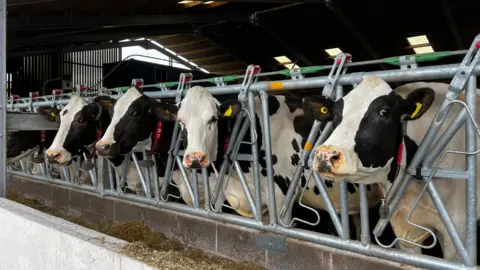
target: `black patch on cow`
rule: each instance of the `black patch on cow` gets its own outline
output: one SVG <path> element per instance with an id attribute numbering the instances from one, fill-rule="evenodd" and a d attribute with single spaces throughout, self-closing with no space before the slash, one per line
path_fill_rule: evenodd
<path id="1" fill-rule="evenodd" d="M 306 184 L 306 179 L 303 174 L 301 177 L 301 187 L 304 187 Z"/>
<path id="2" fill-rule="evenodd" d="M 401 115 L 400 106 L 395 106 L 402 102 L 401 97 L 392 92 L 388 95 L 384 95 L 377 98 L 370 104 L 361 121 L 358 129 L 355 135 L 355 145 L 354 150 L 357 154 L 363 166 L 368 167 L 380 168 L 385 166 L 389 160 L 397 154 L 398 146 L 396 142 L 398 138 L 397 134 L 401 128 L 400 117 Z M 384 115 L 379 114 L 381 110 L 386 110 L 388 113 Z"/>
<path id="3" fill-rule="evenodd" d="M 267 170 L 264 168 L 262 168 L 261 171 L 262 176 L 266 177 L 267 175 Z"/>
<path id="4" fill-rule="evenodd" d="M 334 129 L 342 122 L 343 116 L 344 101 L 343 98 L 335 102 L 335 104 L 333 110 L 333 116 L 332 125 L 332 129 Z"/>
<path id="5" fill-rule="evenodd" d="M 371 185 L 366 185 L 366 187 L 367 191 L 371 191 Z"/>
<path id="6" fill-rule="evenodd" d="M 298 152 L 296 153 L 300 152 L 300 148 L 298 142 L 297 143 L 296 139 L 292 139 L 292 146 L 295 152 Z"/>
<path id="7" fill-rule="evenodd" d="M 404 138 L 405 147 L 407 152 L 406 153 L 406 158 L 407 158 L 406 162 L 407 166 L 409 165 L 413 158 L 415 154 L 418 149 L 418 146 L 409 136 L 405 135 Z"/>
<path id="8" fill-rule="evenodd" d="M 271 116 L 275 114 L 279 110 L 280 104 L 276 97 L 269 95 L 268 97 L 269 115 Z"/>
<path id="9" fill-rule="evenodd" d="M 64 116 L 68 113 L 68 109 L 66 109 L 62 112 L 62 116 Z"/>
<path id="10" fill-rule="evenodd" d="M 357 183 L 353 184 L 357 187 L 359 187 L 359 184 Z"/>
<path id="11" fill-rule="evenodd" d="M 356 193 L 356 191 L 355 186 L 351 183 L 347 183 L 347 189 L 350 194 L 352 194 Z"/>
<path id="12" fill-rule="evenodd" d="M 297 166 L 299 162 L 300 158 L 298 154 L 297 155 L 296 153 L 292 155 L 291 158 L 291 163 L 293 166 Z"/>
<path id="13" fill-rule="evenodd" d="M 301 145 L 304 146 L 306 142 L 312 126 L 313 120 L 314 119 L 310 116 L 304 115 L 300 115 L 295 117 L 293 121 L 294 131 L 302 136 L 302 140 Z"/>
<path id="14" fill-rule="evenodd" d="M 320 194 L 319 190 L 317 186 L 315 186 L 314 188 L 314 192 L 317 196 L 318 195 Z"/>
<path id="15" fill-rule="evenodd" d="M 284 195 L 285 194 L 286 194 L 291 181 L 290 180 L 288 177 L 278 176 L 280 175 L 275 175 L 274 177 L 274 181 L 278 186 Z"/>
<path id="16" fill-rule="evenodd" d="M 7 145 L 7 149 L 6 153 L 8 159 L 20 155 L 24 151 L 26 151 L 35 147 L 41 143 L 41 131 L 29 131 L 25 130 L 23 131 L 16 131 L 11 133 L 8 137 Z M 57 130 L 50 130 L 46 132 L 46 136 L 44 146 L 47 147 L 52 144 L 56 134 Z"/>
<path id="17" fill-rule="evenodd" d="M 324 180 L 324 182 L 327 188 L 333 188 L 333 182 L 329 180 Z"/>

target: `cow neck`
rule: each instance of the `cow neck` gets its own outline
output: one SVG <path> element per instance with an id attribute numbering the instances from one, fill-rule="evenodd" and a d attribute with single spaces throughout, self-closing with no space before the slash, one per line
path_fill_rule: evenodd
<path id="1" fill-rule="evenodd" d="M 392 185 L 397 178 L 399 174 L 401 166 L 401 164 L 403 156 L 403 151 L 406 151 L 406 149 L 404 141 L 404 136 L 406 132 L 406 128 L 404 129 L 403 125 L 401 122 L 397 130 L 395 146 L 396 151 L 396 155 L 395 155 L 390 167 L 390 170 L 387 177 L 388 181 L 389 185 L 390 184 L 388 189 L 385 189 L 386 193 L 388 193 L 393 185 Z M 387 194 L 383 194 L 382 190 L 379 185 L 380 184 L 376 184 L 377 187 L 383 199 L 386 195 Z"/>

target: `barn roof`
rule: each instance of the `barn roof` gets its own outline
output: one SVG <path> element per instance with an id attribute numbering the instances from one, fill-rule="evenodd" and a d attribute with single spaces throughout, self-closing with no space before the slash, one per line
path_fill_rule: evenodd
<path id="1" fill-rule="evenodd" d="M 351 54 L 354 62 L 384 58 L 392 56 L 415 54 L 406 37 L 425 35 L 434 51 L 467 49 L 478 31 L 478 11 L 480 7 L 480 1 L 414 0 L 392 1 L 375 0 L 367 1 L 327 0 L 294 1 L 272 0 L 195 1 L 180 2 L 169 0 L 141 0 L 137 1 L 113 0 L 9 0 L 7 6 L 8 10 L 7 33 L 7 48 L 10 55 L 19 55 L 56 48 L 70 44 L 97 46 L 124 46 L 117 41 L 129 39 L 143 46 L 149 45 L 132 39 L 145 38 L 153 40 L 182 57 L 215 74 L 242 74 L 247 64 L 259 64 L 264 72 L 285 69 L 285 63 L 278 62 L 274 57 L 285 56 L 300 67 L 332 64 L 332 59 L 325 50 L 335 48 Z M 366 67 L 359 70 L 374 70 L 396 68 L 386 64 Z M 459 62 L 460 57 L 451 57 L 440 62 Z"/>

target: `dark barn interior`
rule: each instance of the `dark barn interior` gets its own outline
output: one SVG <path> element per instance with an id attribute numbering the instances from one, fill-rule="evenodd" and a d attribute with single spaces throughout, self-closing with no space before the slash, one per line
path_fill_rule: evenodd
<path id="1" fill-rule="evenodd" d="M 332 57 L 324 50 L 335 48 L 352 55 L 352 62 L 381 59 L 386 57 L 415 54 L 414 48 L 430 45 L 435 52 L 467 49 L 478 32 L 480 1 L 423 0 L 385 1 L 310 0 L 306 1 L 264 0 L 203 1 L 143 0 L 139 1 L 47 0 L 9 0 L 7 4 L 8 15 L 7 24 L 7 79 L 11 93 L 28 97 L 28 92 L 41 91 L 48 94 L 52 89 L 61 87 L 61 79 L 69 79 L 76 83 L 94 85 L 102 79 L 102 64 L 119 62 L 122 58 L 120 47 L 139 46 L 148 49 L 154 49 L 170 57 L 173 61 L 184 65 L 194 71 L 203 68 L 211 73 L 206 77 L 236 74 L 243 74 L 248 63 L 260 65 L 263 71 L 285 70 L 295 64 L 300 67 L 332 64 Z M 348 71 L 367 71 L 398 68 L 398 66 L 384 63 L 351 68 Z M 432 62 L 424 62 L 419 65 L 458 63 L 463 56 L 451 56 Z M 426 35 L 428 44 L 410 45 L 406 37 Z M 73 70 L 81 70 L 81 78 L 72 78 Z M 315 74 L 327 75 L 330 70 L 326 69 Z M 163 82 L 166 76 L 160 76 L 156 81 Z M 279 62 L 273 57 L 286 56 Z M 116 86 L 124 86 L 119 81 Z M 196 64 L 191 65 L 185 59 Z"/>

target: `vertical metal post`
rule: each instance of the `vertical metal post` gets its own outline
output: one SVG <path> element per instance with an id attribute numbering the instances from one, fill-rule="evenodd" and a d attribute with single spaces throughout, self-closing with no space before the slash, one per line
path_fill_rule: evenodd
<path id="1" fill-rule="evenodd" d="M 361 233 L 360 238 L 362 245 L 366 245 L 370 244 L 369 221 L 368 205 L 367 196 L 366 186 L 365 184 L 361 184 L 359 185 L 360 195 L 360 209 L 361 229 Z"/>
<path id="2" fill-rule="evenodd" d="M 476 154 L 466 156 L 466 168 L 468 173 L 468 177 L 466 181 L 466 247 L 470 260 L 469 266 L 473 267 L 477 265 L 477 260 L 476 256 L 477 250 L 477 199 L 476 195 L 477 183 L 476 184 L 477 176 L 477 158 Z M 476 76 L 471 76 L 467 83 L 466 94 L 466 98 L 465 100 L 469 109 L 472 113 L 472 120 L 476 122 L 477 111 L 476 110 L 476 96 L 477 80 Z M 476 137 L 477 137 L 475 125 L 470 119 L 466 123 L 466 152 L 475 152 L 477 148 Z"/>
<path id="3" fill-rule="evenodd" d="M 263 143 L 258 141 L 258 135 L 255 141 L 253 140 L 256 135 L 256 116 L 254 100 L 254 93 L 248 93 L 248 110 L 251 116 L 250 137 L 252 141 L 253 141 L 252 148 L 252 158 L 253 162 L 252 163 L 254 184 L 255 190 L 255 207 L 258 214 L 256 217 L 257 221 L 261 221 L 262 206 L 261 197 L 261 184 L 260 179 L 259 160 L 258 147 L 258 143 Z M 271 155 L 271 153 L 266 153 L 266 155 Z"/>
<path id="4" fill-rule="evenodd" d="M 6 131 L 6 65 L 6 58 L 7 60 L 6 51 L 6 0 L 0 0 L 0 103 L 0 169 L 0 197 L 6 197 Z"/>
<path id="5" fill-rule="evenodd" d="M 208 170 L 205 168 L 202 169 L 202 173 L 204 184 L 204 204 L 205 211 L 210 211 L 210 189 L 208 175 Z"/>

